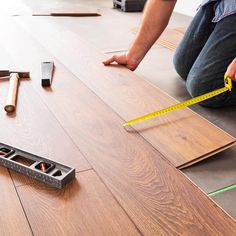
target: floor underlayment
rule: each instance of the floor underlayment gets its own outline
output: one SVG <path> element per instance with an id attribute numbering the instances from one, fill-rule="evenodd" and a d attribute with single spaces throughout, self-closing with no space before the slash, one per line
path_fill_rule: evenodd
<path id="1" fill-rule="evenodd" d="M 82 19 L 82 24 L 74 27 L 76 32 L 78 28 L 78 34 L 82 32 L 85 37 L 89 38 L 89 41 L 95 44 L 102 51 L 113 54 L 113 52 L 127 50 L 134 36 L 132 29 L 138 26 L 141 18 L 141 13 L 125 13 L 112 9 L 112 1 L 88 1 L 84 0 L 80 3 L 85 3 L 94 7 L 94 4 L 101 9 L 102 17 L 92 19 L 93 24 L 92 26 L 94 30 L 88 30 L 88 27 L 91 27 L 91 19 L 86 18 Z M 161 46 L 155 45 L 147 55 L 136 71 L 138 75 L 156 85 L 176 99 L 180 101 L 187 100 L 189 96 L 186 90 L 184 82 L 179 77 L 174 70 L 172 62 L 173 52 Z M 205 192 L 209 193 L 216 190 L 230 185 L 236 183 L 236 147 L 219 154 L 212 158 L 208 159 L 183 170 L 183 173 L 188 176 L 191 180 Z M 210 109 L 195 105 L 192 109 L 216 125 L 235 137 L 236 133 L 235 125 L 236 107 L 221 109 Z M 233 201 L 236 195 L 236 190 L 230 190 L 212 197 L 216 202 L 232 216 L 236 218 L 236 207 Z M 179 14 L 174 14 L 171 19 L 169 25 L 170 28 L 181 27 L 186 27 L 192 19 Z M 24 0 L 22 2 L 34 8 L 38 6 L 34 1 Z M 71 25 L 75 24 L 72 19 L 68 19 L 67 24 Z M 54 2 L 59 5 L 66 3 L 63 0 Z M 59 24 L 61 19 L 52 18 L 51 21 L 57 21 Z M 66 31 L 66 25 L 61 26 L 57 25 Z M 42 6 L 40 2 L 39 6 Z"/>
<path id="2" fill-rule="evenodd" d="M 236 195 L 236 189 L 232 189 L 234 190 L 231 190 L 224 192 L 212 197 L 212 199 L 216 202 L 230 215 L 235 219 L 236 219 L 235 203 Z"/>

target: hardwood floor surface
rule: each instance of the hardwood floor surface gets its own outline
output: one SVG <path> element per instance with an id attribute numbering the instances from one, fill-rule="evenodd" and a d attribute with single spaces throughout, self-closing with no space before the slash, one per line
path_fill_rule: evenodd
<path id="1" fill-rule="evenodd" d="M 125 120 L 131 119 L 177 103 L 177 102 L 162 91 L 156 87 L 141 79 L 129 70 L 119 66 L 112 66 L 106 67 L 102 65 L 105 55 L 100 53 L 87 42 L 70 31 L 60 32 L 46 20 L 40 21 L 40 25 L 44 25 L 39 30 L 35 30 L 34 21 L 27 21 L 23 19 L 17 22 L 30 31 L 39 42 L 68 68 L 74 74 L 103 100 L 107 104 Z M 180 168 L 196 162 L 208 157 L 235 144 L 235 139 L 226 133 L 187 108 L 133 126 L 139 133 L 159 151 L 174 165 Z M 14 57 L 23 53 L 23 49 L 16 48 L 10 52 Z M 6 44 L 14 44 L 14 39 L 9 39 Z M 29 48 L 27 54 L 30 55 L 30 50 Z M 28 40 L 23 39 L 22 43 Z"/>
<path id="2" fill-rule="evenodd" d="M 6 235 L 23 236 L 21 235 L 27 236 L 32 235 L 32 233 L 20 201 L 16 192 L 15 187 L 9 174 L 8 170 L 2 167 L 0 167 L 0 184 L 1 188 L 0 201 L 0 235 L 4 236 Z"/>
<path id="3" fill-rule="evenodd" d="M 236 235 L 236 223 L 229 217 L 187 179 L 173 166 L 169 164 L 159 152 L 136 132 L 127 132 L 122 126 L 123 119 L 117 114 L 81 81 L 43 48 L 34 41 L 25 33 L 18 42 L 21 46 L 13 51 L 7 50 L 8 55 L 19 65 L 29 68 L 32 73 L 32 88 L 52 112 L 63 128 L 89 162 L 99 176 L 143 235 L 214 235 L 219 234 Z M 58 192 L 47 188 L 43 185 L 36 183 L 34 185 L 18 186 L 18 192 L 33 230 L 39 234 L 43 232 L 59 233 L 76 232 L 81 229 L 77 225 L 83 226 L 95 221 L 88 232 L 92 232 L 98 227 L 97 220 L 103 220 L 101 216 L 91 214 L 81 213 L 81 217 L 76 218 L 78 213 L 74 208 L 79 209 L 81 202 L 72 197 L 67 203 L 70 207 L 66 208 L 62 200 L 62 206 L 55 209 L 52 204 L 57 201 L 61 202 L 59 198 L 55 200 L 53 196 L 57 196 Z M 51 93 L 42 89 L 39 82 L 40 76 L 37 65 L 43 59 L 54 59 L 56 67 Z M 70 185 L 61 197 L 67 199 L 70 190 L 76 192 L 76 186 Z M 8 24 L 9 34 L 8 41 L 12 43 L 11 38 L 11 29 L 17 36 L 21 30 L 17 28 L 11 28 Z M 109 232 L 110 228 L 106 226 L 98 232 Z M 78 174 L 78 182 L 82 184 L 87 177 L 81 178 Z M 42 229 L 43 224 L 52 225 L 52 229 L 48 228 Z M 20 60 L 22 54 L 20 48 L 24 49 L 24 60 Z M 95 205 L 96 209 L 91 208 L 95 211 L 100 211 L 100 206 Z M 92 188 L 89 180 L 84 186 Z M 65 226 L 58 228 L 64 222 L 67 218 Z M 116 227 L 113 234 L 119 234 Z M 85 218 L 84 224 L 78 221 Z M 57 213 L 61 210 L 65 215 Z M 59 221 L 59 225 L 55 225 L 55 221 Z M 24 86 L 30 86 L 25 81 Z M 31 209 L 40 209 L 35 212 Z M 132 228 L 132 226 L 126 225 L 125 227 Z M 19 91 L 23 94 L 23 88 Z M 18 103 L 18 109 L 22 105 Z M 87 198 L 93 195 L 87 194 Z M 115 210 L 111 209 L 116 216 Z M 52 216 L 54 209 L 56 213 Z M 86 203 L 84 208 L 86 212 Z M 106 198 L 103 199 L 107 203 Z"/>
<path id="4" fill-rule="evenodd" d="M 117 202 L 109 191 L 104 185 L 94 171 L 91 170 L 77 173 L 75 181 L 62 190 L 58 190 L 48 187 L 43 184 L 38 184 L 22 186 L 18 187 L 17 190 L 22 200 L 23 205 L 33 231 L 34 235 L 45 235 L 50 236 L 54 235 L 71 236 L 84 235 L 89 236 L 98 235 L 96 236 L 125 235 L 141 235 L 135 226 Z"/>

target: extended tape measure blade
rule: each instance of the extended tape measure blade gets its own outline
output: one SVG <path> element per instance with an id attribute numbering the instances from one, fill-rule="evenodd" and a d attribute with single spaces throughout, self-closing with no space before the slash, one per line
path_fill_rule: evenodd
<path id="1" fill-rule="evenodd" d="M 169 113 L 173 111 L 177 110 L 193 105 L 201 102 L 216 96 L 225 92 L 229 90 L 229 88 L 228 87 L 224 87 L 219 89 L 218 89 L 199 96 L 197 97 L 192 98 L 183 102 L 181 102 L 175 105 L 170 106 L 166 108 L 156 111 L 140 117 L 130 120 L 124 123 L 123 126 L 127 126 L 130 125 L 147 120 L 162 115 Z"/>

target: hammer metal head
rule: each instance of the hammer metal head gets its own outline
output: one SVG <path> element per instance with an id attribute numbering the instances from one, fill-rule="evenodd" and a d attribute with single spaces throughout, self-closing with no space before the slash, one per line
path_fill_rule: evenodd
<path id="1" fill-rule="evenodd" d="M 16 71 L 10 71 L 10 73 L 17 73 L 18 74 L 20 78 L 29 78 L 30 76 L 30 72 Z"/>
<path id="2" fill-rule="evenodd" d="M 21 78 L 28 78 L 30 77 L 30 73 L 29 72 L 19 71 L 14 71 L 4 70 L 0 70 L 0 80 L 2 76 L 3 77 L 7 77 L 10 76 L 11 73 L 17 73 L 20 79 Z"/>

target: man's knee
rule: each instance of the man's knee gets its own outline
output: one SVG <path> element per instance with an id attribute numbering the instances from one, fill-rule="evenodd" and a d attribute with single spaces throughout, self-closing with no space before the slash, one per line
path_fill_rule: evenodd
<path id="1" fill-rule="evenodd" d="M 197 74 L 194 74 L 190 73 L 188 77 L 186 82 L 186 86 L 187 90 L 191 96 L 192 97 L 196 97 L 212 91 L 214 90 L 224 86 L 222 83 L 222 86 L 218 83 L 216 82 L 217 80 L 216 78 L 212 76 L 212 80 L 211 78 L 206 78 L 206 75 L 195 73 Z M 219 94 L 219 96 L 208 99 L 200 103 L 199 104 L 206 107 L 210 107 L 215 108 L 220 107 L 224 104 L 222 103 L 224 99 Z"/>
<path id="2" fill-rule="evenodd" d="M 202 94 L 202 92 L 200 86 L 199 80 L 202 79 L 198 76 L 200 75 L 194 74 L 189 74 L 189 75 L 186 81 L 186 86 L 187 90 L 191 96 L 192 97 L 196 97 Z"/>
<path id="3" fill-rule="evenodd" d="M 189 72 L 187 68 L 183 62 L 183 57 L 182 57 L 180 52 L 176 51 L 176 53 L 174 55 L 173 60 L 173 64 L 176 71 L 182 79 L 186 80 L 188 75 L 188 71 Z"/>

